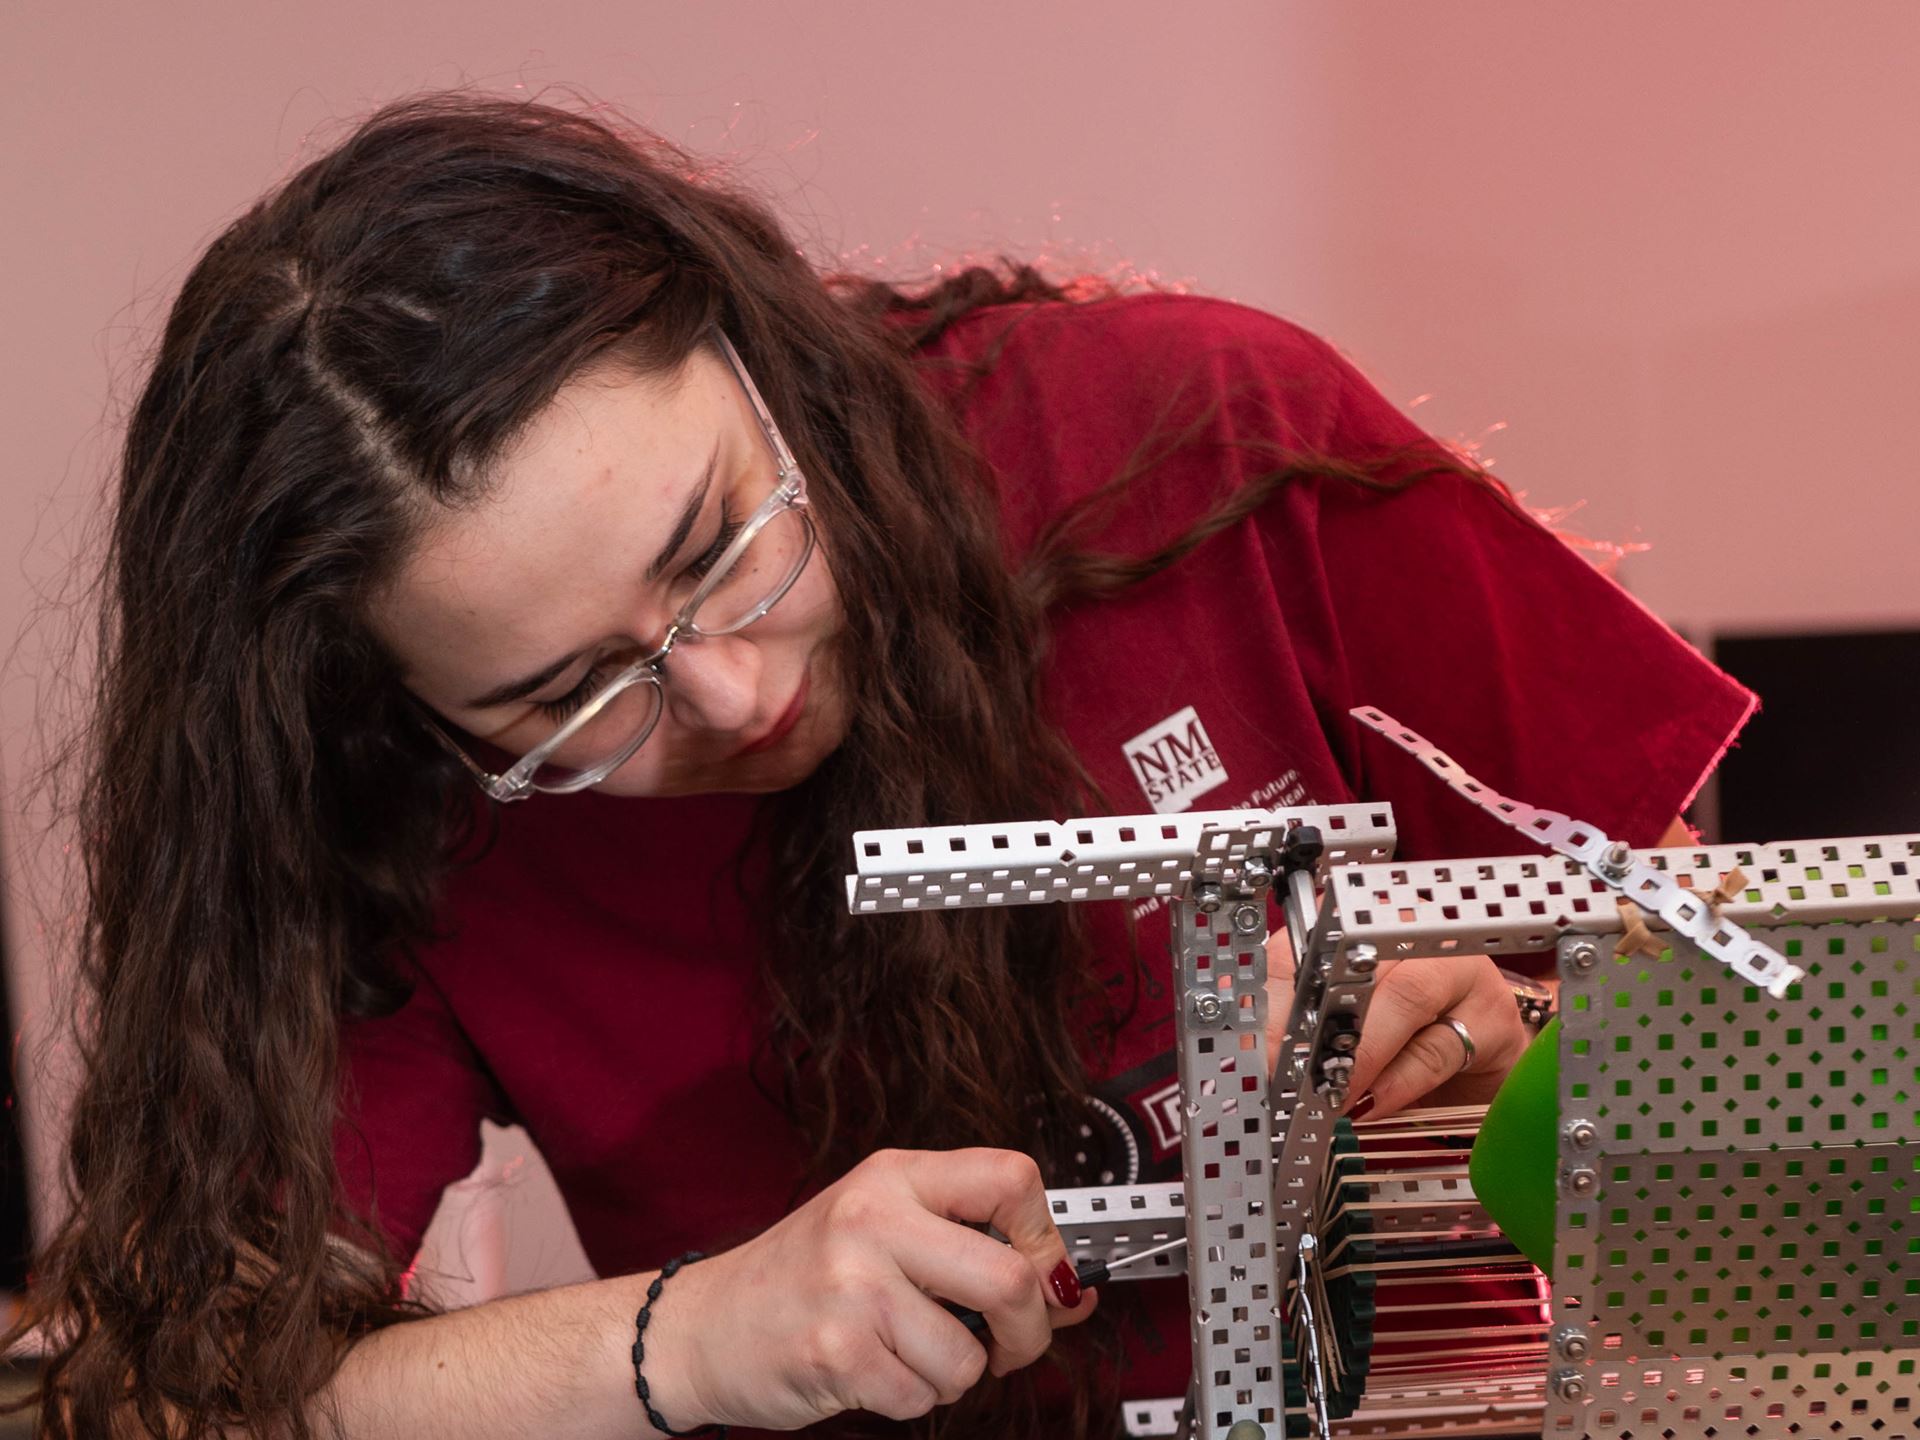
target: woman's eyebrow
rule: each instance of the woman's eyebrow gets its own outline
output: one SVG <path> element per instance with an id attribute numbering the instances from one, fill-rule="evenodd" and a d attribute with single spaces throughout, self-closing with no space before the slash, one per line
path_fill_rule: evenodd
<path id="1" fill-rule="evenodd" d="M 649 581 L 656 580 L 672 561 L 689 536 L 703 506 L 717 466 L 719 440 L 716 435 L 715 446 L 707 461 L 699 482 L 662 549 L 644 573 Z"/>
<path id="2" fill-rule="evenodd" d="M 672 561 L 688 538 L 703 506 L 717 466 L 720 437 L 716 437 L 714 448 L 710 454 L 698 483 L 661 552 L 647 568 L 646 578 L 650 581 L 656 580 Z M 591 647 L 583 647 L 543 666 L 535 672 L 495 687 L 466 702 L 466 708 L 478 710 L 490 708 L 518 700 L 543 687 L 573 663 Z"/>
<path id="3" fill-rule="evenodd" d="M 490 708 L 517 700 L 543 687 L 586 652 L 583 648 L 573 652 L 543 667 L 538 671 L 516 680 L 507 682 L 465 702 L 467 708 L 479 710 Z"/>

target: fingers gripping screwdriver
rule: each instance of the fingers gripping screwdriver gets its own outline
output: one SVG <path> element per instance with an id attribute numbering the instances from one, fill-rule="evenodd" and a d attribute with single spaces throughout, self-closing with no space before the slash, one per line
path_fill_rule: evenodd
<path id="1" fill-rule="evenodd" d="M 1090 1260 L 1080 1263 L 1075 1269 L 1082 1288 L 1105 1283 L 1113 1270 L 1186 1246 L 1185 1236 L 1111 1261 Z M 952 1302 L 942 1302 L 975 1336 L 985 1335 L 988 1328 L 986 1317 L 980 1311 L 962 1307 Z"/>

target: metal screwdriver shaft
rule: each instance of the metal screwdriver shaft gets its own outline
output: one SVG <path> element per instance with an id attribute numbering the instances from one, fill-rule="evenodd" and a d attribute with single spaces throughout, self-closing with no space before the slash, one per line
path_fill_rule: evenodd
<path id="1" fill-rule="evenodd" d="M 1076 1274 L 1082 1287 L 1094 1286 L 1107 1282 L 1112 1271 L 1176 1249 L 1184 1248 L 1187 1242 L 1184 1236 L 1111 1261 L 1089 1260 L 1076 1266 Z M 974 1335 L 985 1334 L 988 1322 L 982 1312 L 957 1306 L 951 1302 L 943 1302 Z"/>

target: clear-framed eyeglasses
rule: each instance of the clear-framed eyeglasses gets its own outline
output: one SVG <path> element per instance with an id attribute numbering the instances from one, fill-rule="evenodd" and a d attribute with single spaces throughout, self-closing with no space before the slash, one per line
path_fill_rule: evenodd
<path id="1" fill-rule="evenodd" d="M 775 463 L 771 489 L 743 523 L 670 622 L 659 645 L 588 692 L 549 736 L 501 774 L 489 773 L 429 715 L 423 717 L 428 727 L 462 762 L 483 790 L 498 802 L 527 799 L 535 792 L 572 793 L 598 784 L 633 757 L 653 731 L 663 711 L 666 677 L 661 664 L 678 645 L 738 633 L 767 614 L 790 590 L 807 565 L 816 544 L 803 475 L 734 346 L 717 327 L 710 332 L 756 416 Z"/>

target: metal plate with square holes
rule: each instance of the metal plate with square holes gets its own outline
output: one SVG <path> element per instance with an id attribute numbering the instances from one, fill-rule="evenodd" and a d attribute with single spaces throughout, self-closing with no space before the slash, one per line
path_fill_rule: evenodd
<path id="1" fill-rule="evenodd" d="M 1562 947 L 1561 1139 L 1555 1323 L 1579 1334 L 1579 1353 L 1551 1355 L 1544 1435 L 1636 1440 L 1805 1433 L 1882 1439 L 1919 1434 L 1920 1360 L 1920 925 L 1910 922 L 1771 925 L 1764 933 L 1806 976 L 1778 1000 L 1730 973 L 1682 939 L 1658 957 L 1602 955 L 1584 968 Z"/>

